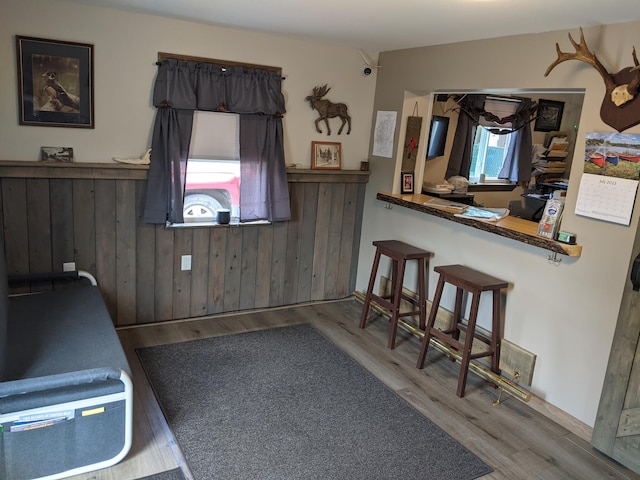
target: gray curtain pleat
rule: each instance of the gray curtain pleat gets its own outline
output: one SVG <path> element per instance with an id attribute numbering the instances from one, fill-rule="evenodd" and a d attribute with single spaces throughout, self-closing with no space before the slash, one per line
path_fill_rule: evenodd
<path id="1" fill-rule="evenodd" d="M 290 219 L 290 206 L 284 154 L 282 119 L 279 117 L 259 115 L 240 115 L 240 122 L 241 190 L 241 221 L 251 221 L 264 220 L 281 221 Z"/>
<path id="2" fill-rule="evenodd" d="M 507 179 L 514 182 L 519 183 L 527 182 L 531 180 L 532 170 L 532 135 L 530 122 L 531 118 L 531 108 L 533 104 L 532 99 L 524 98 L 521 102 L 516 110 L 517 119 L 513 124 L 513 129 L 517 129 L 511 134 L 511 137 L 503 166 L 498 175 L 499 179 Z"/>
<path id="3" fill-rule="evenodd" d="M 151 161 L 148 176 L 144 217 L 145 223 L 164 224 L 168 221 L 174 223 L 183 223 L 183 200 L 188 152 L 191 136 L 193 120 L 193 110 L 181 110 L 165 107 L 157 109 L 152 141 Z"/>
<path id="4" fill-rule="evenodd" d="M 177 60 L 166 60 L 160 63 L 154 88 L 153 103 L 158 108 L 155 122 L 144 219 L 149 223 L 183 223 L 183 200 L 186 165 L 194 110 L 221 111 L 241 114 L 240 130 L 241 144 L 241 204 L 241 221 L 264 219 L 274 221 L 291 219 L 283 143 L 282 116 L 285 112 L 284 96 L 281 91 L 281 77 L 276 73 L 261 69 L 217 66 L 212 64 Z"/>
<path id="5" fill-rule="evenodd" d="M 479 119 L 479 115 L 475 113 L 483 107 L 486 95 L 470 95 L 460 100 L 459 103 L 460 110 L 449 161 L 445 175 L 445 179 L 455 176 L 461 176 L 468 179 L 470 170 L 475 133 Z"/>

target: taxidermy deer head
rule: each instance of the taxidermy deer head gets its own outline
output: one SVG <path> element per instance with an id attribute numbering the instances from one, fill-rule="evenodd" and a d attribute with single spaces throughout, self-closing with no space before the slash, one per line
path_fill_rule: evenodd
<path id="1" fill-rule="evenodd" d="M 331 135 L 328 119 L 338 117 L 343 121 L 337 135 L 340 135 L 344 127 L 348 122 L 348 128 L 347 135 L 351 130 L 351 118 L 348 113 L 348 107 L 343 103 L 333 103 L 323 97 L 330 91 L 326 84 L 323 86 L 317 86 L 313 88 L 312 94 L 304 99 L 309 102 L 312 109 L 318 110 L 319 116 L 315 122 L 315 128 L 318 133 L 322 133 L 318 124 L 320 121 L 324 120 L 328 132 L 327 135 Z"/>
<path id="2" fill-rule="evenodd" d="M 556 50 L 558 58 L 548 67 L 544 75 L 546 76 L 559 64 L 568 60 L 578 60 L 594 67 L 603 78 L 606 90 L 600 112 L 601 118 L 605 123 L 620 132 L 640 123 L 640 98 L 638 94 L 640 90 L 640 67 L 634 46 L 632 56 L 635 66 L 625 68 L 616 74 L 610 74 L 596 56 L 588 49 L 581 27 L 580 32 L 580 40 L 578 44 L 569 33 L 569 39 L 576 53 L 562 52 L 556 42 Z"/>

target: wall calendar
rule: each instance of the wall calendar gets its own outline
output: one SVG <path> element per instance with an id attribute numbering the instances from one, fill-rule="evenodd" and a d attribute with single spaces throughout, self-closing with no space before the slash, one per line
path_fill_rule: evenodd
<path id="1" fill-rule="evenodd" d="M 575 210 L 575 214 L 629 226 L 635 201 L 638 183 L 636 180 L 584 173 L 581 179 Z"/>

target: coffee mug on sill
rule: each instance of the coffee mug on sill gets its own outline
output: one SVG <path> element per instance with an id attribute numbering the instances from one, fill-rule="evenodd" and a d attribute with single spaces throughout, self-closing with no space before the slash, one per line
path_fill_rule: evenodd
<path id="1" fill-rule="evenodd" d="M 229 224 L 230 222 L 230 210 L 225 209 L 221 209 L 217 211 L 217 223 L 220 224 Z"/>

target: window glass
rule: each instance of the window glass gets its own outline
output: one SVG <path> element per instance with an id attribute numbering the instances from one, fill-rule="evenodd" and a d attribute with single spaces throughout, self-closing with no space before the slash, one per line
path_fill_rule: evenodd
<path id="1" fill-rule="evenodd" d="M 229 210 L 231 223 L 238 223 L 240 214 L 240 172 L 239 149 L 239 126 L 238 115 L 226 113 L 195 111 L 186 176 L 183 214 L 185 223 L 202 223 L 207 224 L 216 223 L 218 210 Z"/>
<path id="2" fill-rule="evenodd" d="M 511 135 L 507 134 L 495 134 L 481 126 L 477 126 L 472 153 L 472 159 L 470 171 L 470 180 L 478 182 L 482 174 L 486 180 L 498 180 L 498 175 L 503 165 L 508 148 Z"/>

